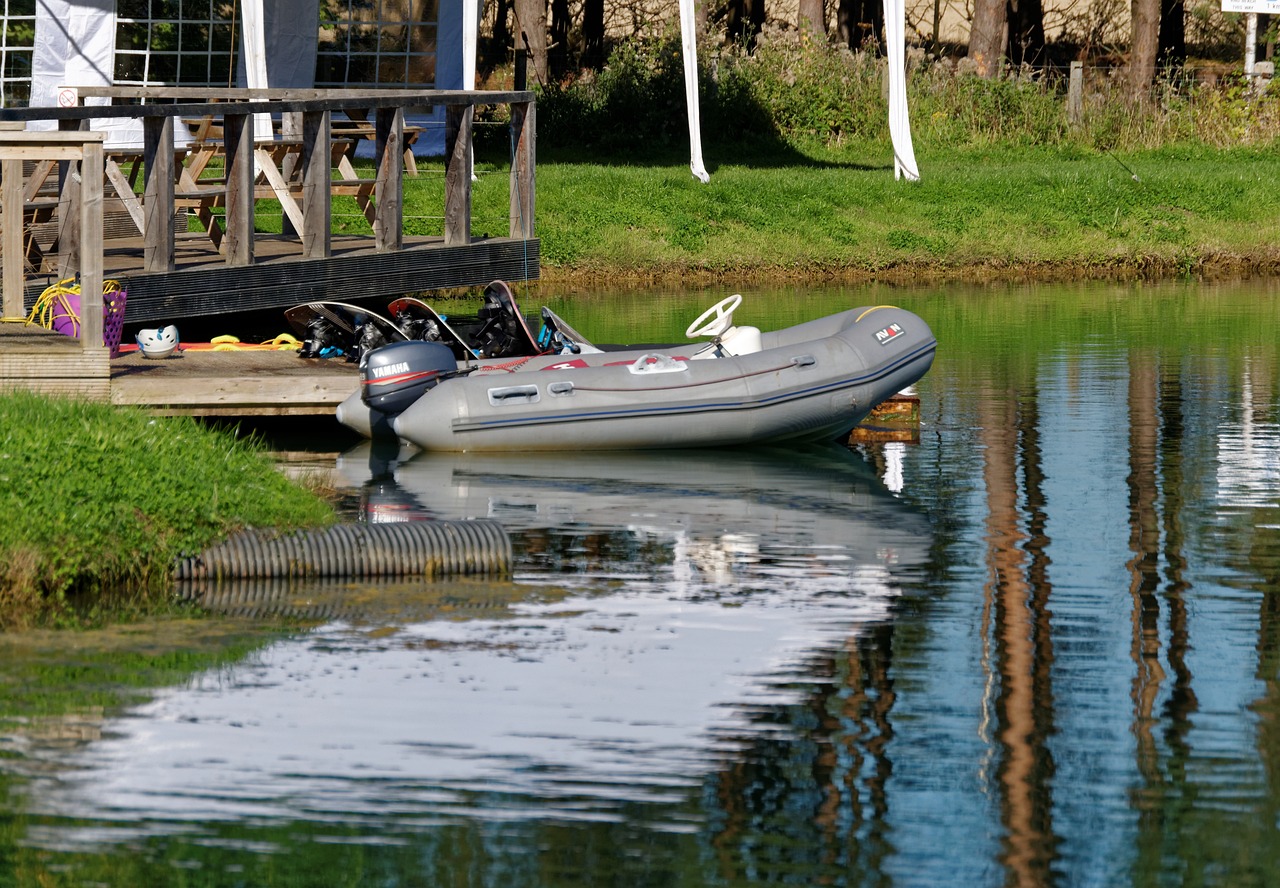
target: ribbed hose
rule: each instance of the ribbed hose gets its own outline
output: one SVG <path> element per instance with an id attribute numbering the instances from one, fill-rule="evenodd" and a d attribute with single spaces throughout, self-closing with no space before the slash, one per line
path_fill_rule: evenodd
<path id="1" fill-rule="evenodd" d="M 195 557 L 184 559 L 175 566 L 174 578 L 178 580 L 295 577 L 347 577 L 354 578 L 488 574 L 507 575 L 511 571 L 512 543 L 502 525 L 491 520 L 421 521 L 375 524 L 343 524 L 320 530 L 281 533 L 268 530 L 249 530 L 233 536 Z"/>

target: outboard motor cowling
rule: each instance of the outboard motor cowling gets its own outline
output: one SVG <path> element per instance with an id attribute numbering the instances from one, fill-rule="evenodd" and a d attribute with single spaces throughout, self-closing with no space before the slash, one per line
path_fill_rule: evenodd
<path id="1" fill-rule="evenodd" d="M 365 353 L 360 360 L 361 398 L 370 409 L 387 414 L 399 414 L 443 379 L 457 373 L 457 362 L 450 348 L 442 343 L 413 340 L 392 343 Z"/>

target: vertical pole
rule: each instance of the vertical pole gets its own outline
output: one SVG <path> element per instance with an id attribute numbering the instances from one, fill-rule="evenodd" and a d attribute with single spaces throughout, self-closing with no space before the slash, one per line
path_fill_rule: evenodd
<path id="1" fill-rule="evenodd" d="M 175 269 L 175 236 L 173 228 L 176 169 L 172 117 L 166 115 L 157 117 L 148 116 L 142 119 L 144 138 L 144 232 L 144 269 L 148 272 L 168 273 Z"/>
<path id="2" fill-rule="evenodd" d="M 23 219 L 23 160 L 15 158 L 0 161 L 0 174 L 3 178 L 2 187 L 3 215 L 2 219 L 3 231 L 2 251 L 3 259 L 3 315 L 9 319 L 24 316 L 25 261 Z"/>
<path id="3" fill-rule="evenodd" d="M 1254 70 L 1256 55 L 1257 31 L 1257 13 L 1249 13 L 1246 17 L 1246 30 L 1244 64 L 1244 73 L 1246 77 L 1253 78 Z"/>
<path id="4" fill-rule="evenodd" d="M 375 248 L 378 252 L 399 251 L 403 246 L 403 214 L 402 197 L 403 179 L 404 111 L 401 107 L 376 109 L 375 128 L 377 161 L 375 219 Z"/>
<path id="5" fill-rule="evenodd" d="M 534 222 L 536 151 L 535 107 L 534 102 L 512 103 L 510 114 L 514 152 L 510 176 L 510 204 L 509 237 L 529 240 L 534 237 Z"/>
<path id="6" fill-rule="evenodd" d="M 254 260 L 255 193 L 254 144 L 254 124 L 247 115 L 226 113 L 224 117 L 224 142 L 226 181 L 225 219 L 226 223 L 226 261 L 229 266 L 249 266 Z"/>
<path id="7" fill-rule="evenodd" d="M 471 201 L 470 153 L 474 108 L 472 104 L 460 105 L 449 104 L 446 109 L 445 148 L 445 204 L 444 241 L 446 245 L 465 245 L 470 243 Z"/>
<path id="8" fill-rule="evenodd" d="M 331 111 L 303 111 L 301 125 L 302 151 L 300 160 L 302 172 L 303 229 L 302 233 L 303 257 L 309 259 L 328 258 L 331 254 Z"/>
<path id="9" fill-rule="evenodd" d="M 103 285 L 103 230 L 104 151 L 101 134 L 92 134 L 98 137 L 83 144 L 80 166 L 81 178 L 79 214 L 80 234 L 80 274 L 81 304 L 80 342 L 83 349 L 100 349 L 104 348 Z"/>
<path id="10" fill-rule="evenodd" d="M 1068 122 L 1072 125 L 1078 125 L 1083 119 L 1083 63 L 1079 61 L 1072 61 L 1070 65 L 1069 82 L 1067 98 L 1067 112 Z"/>

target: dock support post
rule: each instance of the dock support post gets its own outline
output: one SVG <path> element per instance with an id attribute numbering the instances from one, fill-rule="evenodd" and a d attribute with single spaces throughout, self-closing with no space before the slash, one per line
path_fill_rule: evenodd
<path id="1" fill-rule="evenodd" d="M 144 117 L 142 121 L 144 136 L 144 190 L 143 201 L 144 223 L 144 270 L 150 273 L 168 273 L 175 269 L 175 238 L 173 226 L 176 171 L 175 164 L 173 117 L 166 116 Z"/>
<path id="2" fill-rule="evenodd" d="M 326 110 L 302 112 L 302 155 L 300 159 L 303 176 L 302 200 L 304 221 L 302 234 L 303 256 L 308 259 L 328 258 L 331 254 L 331 112 Z"/>
<path id="3" fill-rule="evenodd" d="M 510 124 L 514 149 L 510 175 L 510 210 L 509 237 L 529 240 L 534 237 L 534 222 L 536 151 L 536 129 L 534 104 L 528 103 L 512 103 Z"/>
<path id="4" fill-rule="evenodd" d="M 375 191 L 375 249 L 380 252 L 397 251 L 403 249 L 403 218 L 402 205 L 404 132 L 404 108 L 377 108 L 375 129 L 377 164 Z"/>
<path id="5" fill-rule="evenodd" d="M 446 112 L 445 145 L 445 204 L 444 241 L 446 245 L 465 245 L 470 243 L 471 209 L 471 154 L 474 105 L 447 105 Z"/>
<path id="6" fill-rule="evenodd" d="M 225 220 L 226 224 L 226 263 L 232 266 L 248 266 L 254 263 L 255 148 L 253 119 L 248 115 L 227 113 L 224 117 L 224 141 L 226 180 Z"/>
<path id="7" fill-rule="evenodd" d="M 24 317 L 25 252 L 23 248 L 24 233 L 23 226 L 23 160 L 16 158 L 5 158 L 0 164 L 0 174 L 3 178 L 2 186 L 3 226 L 3 241 L 1 246 L 3 258 L 3 316 L 7 318 Z"/>

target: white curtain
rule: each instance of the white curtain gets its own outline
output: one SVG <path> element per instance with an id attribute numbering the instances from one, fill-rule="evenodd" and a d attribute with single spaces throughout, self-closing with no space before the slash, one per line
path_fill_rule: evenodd
<path id="1" fill-rule="evenodd" d="M 241 7 L 241 44 L 246 86 L 251 89 L 264 89 L 268 87 L 266 24 L 262 0 L 244 0 Z M 254 141 L 269 141 L 273 137 L 271 117 L 266 114 L 255 114 L 254 119 Z"/>
<path id="2" fill-rule="evenodd" d="M 688 120 L 691 154 L 690 168 L 693 175 L 704 183 L 709 182 L 709 174 L 704 165 L 701 145 L 696 38 L 697 29 L 694 0 L 680 0 L 679 4 Z"/>
<path id="3" fill-rule="evenodd" d="M 35 30 L 32 64 L 31 107 L 57 107 L 60 87 L 95 86 L 111 86 L 113 82 L 115 33 L 115 0 L 38 0 L 36 5 Z M 106 132 L 106 145 L 113 147 L 141 145 L 143 141 L 141 123 L 134 120 L 96 119 L 89 124 L 93 130 Z M 55 129 L 57 124 L 52 121 L 32 121 L 28 129 Z M 106 99 L 90 99 L 85 104 L 108 104 Z"/>
<path id="4" fill-rule="evenodd" d="M 920 177 L 913 149 L 906 95 L 905 34 L 905 0 L 883 0 L 885 20 L 885 38 L 888 50 L 889 80 L 889 126 L 894 155 L 895 178 L 905 178 L 910 181 L 917 181 Z"/>

